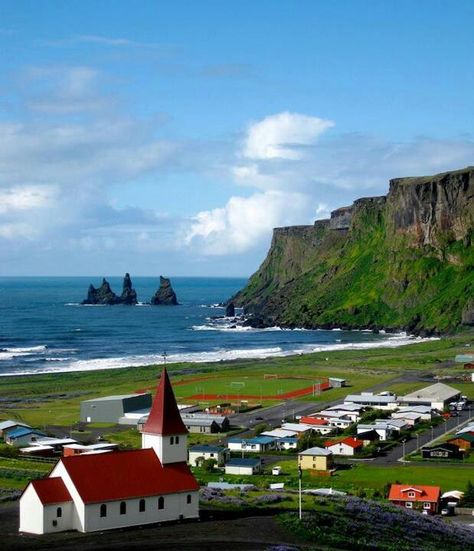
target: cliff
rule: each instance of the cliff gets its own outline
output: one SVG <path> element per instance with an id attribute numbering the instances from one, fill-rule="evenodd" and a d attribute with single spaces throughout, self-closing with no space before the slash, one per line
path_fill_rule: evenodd
<path id="1" fill-rule="evenodd" d="M 150 303 L 153 305 L 157 305 L 174 306 L 178 305 L 177 296 L 171 285 L 170 279 L 160 276 L 160 285 L 159 287 L 151 299 Z"/>
<path id="2" fill-rule="evenodd" d="M 474 166 L 466 169 L 425 177 L 391 179 L 388 196 L 357 199 L 353 205 L 333 211 L 330 220 L 316 221 L 314 225 L 276 228 L 268 255 L 259 269 L 250 279 L 248 285 L 230 300 L 269 325 L 278 324 L 285 326 L 368 328 L 400 328 L 421 333 L 453 331 L 461 325 L 474 323 Z"/>

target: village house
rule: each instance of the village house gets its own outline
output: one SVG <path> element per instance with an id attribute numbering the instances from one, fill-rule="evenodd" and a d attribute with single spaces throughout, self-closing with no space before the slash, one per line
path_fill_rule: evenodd
<path id="1" fill-rule="evenodd" d="M 312 430 L 322 435 L 329 434 L 334 429 L 330 425 L 329 420 L 321 418 L 311 415 L 312 416 L 302 416 L 299 420 L 299 424 L 306 427 L 310 426 Z"/>
<path id="2" fill-rule="evenodd" d="M 342 439 L 338 440 L 328 441 L 324 443 L 324 447 L 335 455 L 354 456 L 362 450 L 364 445 L 363 441 L 358 439 L 354 437 L 349 437 Z"/>
<path id="3" fill-rule="evenodd" d="M 393 417 L 398 414 L 411 413 L 419 414 L 422 421 L 431 421 L 437 414 L 434 413 L 430 405 L 415 405 L 413 406 L 403 406 L 398 409 L 392 416 Z"/>
<path id="4" fill-rule="evenodd" d="M 7 430 L 4 437 L 5 443 L 16 447 L 29 446 L 34 442 L 42 438 L 46 437 L 46 434 L 36 429 L 29 427 L 18 426 L 12 429 Z"/>
<path id="5" fill-rule="evenodd" d="M 320 419 L 327 421 L 329 430 L 334 430 L 334 428 L 339 428 L 344 429 L 349 427 L 353 422 L 353 416 L 344 411 L 334 410 L 323 410 L 317 414 Z"/>
<path id="6" fill-rule="evenodd" d="M 230 424 L 228 417 L 211 414 L 201 413 L 196 413 L 182 414 L 183 421 L 189 431 L 193 433 L 210 433 L 225 432 L 229 430 Z"/>
<path id="7" fill-rule="evenodd" d="M 414 426 L 421 421 L 422 417 L 420 413 L 412 412 L 402 412 L 400 411 L 392 413 L 391 418 L 396 419 L 402 420 L 406 425 L 410 427 L 414 427 Z"/>
<path id="8" fill-rule="evenodd" d="M 149 416 L 142 433 L 142 449 L 91 454 L 87 453 L 61 458 L 46 478 L 30 482 L 20 498 L 20 531 L 38 534 L 68 530 L 88 532 L 190 518 L 197 518 L 199 514 L 199 486 L 187 464 L 187 431 L 182 421 L 167 373 L 164 368 Z"/>
<path id="9" fill-rule="evenodd" d="M 440 487 L 434 486 L 407 485 L 399 484 L 392 484 L 390 490 L 388 499 L 394 504 L 409 509 L 420 510 L 425 511 L 430 514 L 434 514 L 438 512 L 440 499 Z"/>
<path id="10" fill-rule="evenodd" d="M 225 466 L 225 473 L 233 475 L 251 475 L 258 474 L 261 470 L 261 462 L 260 458 L 234 458 L 229 460 Z"/>
<path id="11" fill-rule="evenodd" d="M 229 457 L 229 449 L 225 447 L 209 445 L 197 445 L 190 448 L 188 452 L 188 461 L 191 466 L 199 466 L 205 460 L 213 459 L 219 467 L 223 466 L 226 461 Z"/>
<path id="12" fill-rule="evenodd" d="M 463 433 L 457 434 L 452 438 L 448 440 L 448 443 L 455 445 L 461 450 L 465 452 L 469 452 L 474 446 L 474 433 L 467 432 Z"/>
<path id="13" fill-rule="evenodd" d="M 11 420 L 0 421 L 0 436 L 5 436 L 6 432 L 15 428 L 19 427 L 23 427 L 32 428 L 28 425 L 17 421 Z"/>
<path id="14" fill-rule="evenodd" d="M 457 459 L 462 458 L 463 454 L 458 446 L 451 443 L 447 443 L 438 444 L 434 446 L 430 447 L 425 447 L 421 450 L 423 459 Z"/>
<path id="15" fill-rule="evenodd" d="M 298 453 L 298 466 L 303 470 L 318 471 L 322 471 L 326 472 L 331 470 L 333 467 L 333 453 L 325 448 L 313 447 Z"/>
<path id="16" fill-rule="evenodd" d="M 298 438 L 296 437 L 284 437 L 282 438 L 278 438 L 276 441 L 276 448 L 279 450 L 296 450 L 298 445 Z"/>
<path id="17" fill-rule="evenodd" d="M 379 436 L 380 441 L 385 441 L 391 438 L 394 429 L 385 422 L 373 422 L 375 423 L 361 424 L 363 423 L 357 425 L 357 437 L 363 439 L 359 435 L 371 431 L 375 431 Z"/>
<path id="18" fill-rule="evenodd" d="M 228 440 L 228 446 L 231 451 L 241 451 L 255 453 L 259 453 L 267 451 L 275 448 L 275 438 L 266 436 L 257 436 L 257 437 L 245 439 L 246 438 L 233 437 Z"/>

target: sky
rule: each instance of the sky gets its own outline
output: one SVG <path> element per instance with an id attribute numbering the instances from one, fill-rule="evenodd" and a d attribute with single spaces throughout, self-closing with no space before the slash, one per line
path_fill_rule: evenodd
<path id="1" fill-rule="evenodd" d="M 474 5 L 473 1 L 405 0 L 195 0 L 152 1 L 0 0 L 0 275 L 121 275 L 248 276 L 257 269 L 270 245 L 273 227 L 296 224 L 310 224 L 359 197 L 386 194 L 390 178 L 431 174 L 474 164 L 474 32 Z"/>

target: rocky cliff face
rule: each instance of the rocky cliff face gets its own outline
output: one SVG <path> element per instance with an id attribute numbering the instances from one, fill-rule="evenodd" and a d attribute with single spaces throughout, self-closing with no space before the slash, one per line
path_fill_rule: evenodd
<path id="1" fill-rule="evenodd" d="M 252 276 L 247 286 L 231 300 L 270 324 L 278 323 L 285 326 L 334 327 L 402 328 L 417 332 L 452 331 L 463 323 L 473 323 L 474 275 L 474 167 L 428 177 L 391 179 L 388 196 L 358 199 L 352 206 L 333 211 L 330 220 L 318 221 L 312 226 L 300 226 L 275 229 L 269 253 L 259 270 Z"/>
<path id="2" fill-rule="evenodd" d="M 122 295 L 120 297 L 113 292 L 108 281 L 104 277 L 100 287 L 96 289 L 92 284 L 89 286 L 87 298 L 81 303 L 84 305 L 114 305 L 118 304 L 133 305 L 137 304 L 137 295 L 135 291 L 132 287 L 132 284 L 129 273 L 126 273 L 124 278 Z"/>
<path id="3" fill-rule="evenodd" d="M 172 305 L 170 306 L 178 305 L 176 294 L 172 288 L 171 283 L 169 279 L 162 276 L 160 276 L 160 286 L 154 295 L 151 300 L 151 305 Z"/>

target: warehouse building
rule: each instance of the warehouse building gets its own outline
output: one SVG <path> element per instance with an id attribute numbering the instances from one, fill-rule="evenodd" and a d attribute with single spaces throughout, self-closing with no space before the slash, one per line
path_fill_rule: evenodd
<path id="1" fill-rule="evenodd" d="M 126 413 L 151 408 L 152 400 L 151 394 L 146 393 L 142 394 L 136 394 L 109 396 L 88 400 L 81 402 L 80 415 L 80 421 L 88 423 L 103 422 L 118 423 L 119 418 L 124 417 Z"/>
<path id="2" fill-rule="evenodd" d="M 448 406 L 451 401 L 458 401 L 461 397 L 461 392 L 458 390 L 450 386 L 443 383 L 436 383 L 411 393 L 399 398 L 400 403 L 409 406 L 422 405 L 429 406 L 433 409 L 441 411 Z"/>

